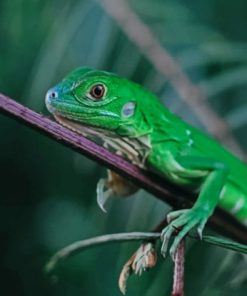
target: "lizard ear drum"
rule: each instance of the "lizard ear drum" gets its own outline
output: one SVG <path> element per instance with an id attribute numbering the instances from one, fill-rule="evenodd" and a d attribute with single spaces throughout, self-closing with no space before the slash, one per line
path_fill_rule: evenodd
<path id="1" fill-rule="evenodd" d="M 105 88 L 103 84 L 97 84 L 95 85 L 91 88 L 90 93 L 91 97 L 95 99 L 100 99 L 104 96 L 105 92 Z"/>
<path id="2" fill-rule="evenodd" d="M 122 112 L 121 110 L 122 116 L 123 117 L 128 118 L 132 116 L 134 114 L 136 105 L 134 102 L 130 102 L 126 103 L 122 108 Z"/>

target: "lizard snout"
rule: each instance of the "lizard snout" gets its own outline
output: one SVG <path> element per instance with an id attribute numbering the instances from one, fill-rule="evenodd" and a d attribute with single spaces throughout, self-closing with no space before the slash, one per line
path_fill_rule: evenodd
<path id="1" fill-rule="evenodd" d="M 46 106 L 49 111 L 49 112 L 54 113 L 55 110 L 52 106 L 52 100 L 57 99 L 58 97 L 58 92 L 53 88 L 49 90 L 48 91 L 46 94 L 45 98 L 45 102 Z"/>

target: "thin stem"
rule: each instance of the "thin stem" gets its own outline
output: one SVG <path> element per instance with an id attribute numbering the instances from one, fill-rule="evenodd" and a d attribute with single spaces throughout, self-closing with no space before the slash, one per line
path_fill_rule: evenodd
<path id="1" fill-rule="evenodd" d="M 85 249 L 100 245 L 109 243 L 114 242 L 120 242 L 142 240 L 151 240 L 149 239 L 155 240 L 160 239 L 160 233 L 156 232 L 131 232 L 127 233 L 121 233 L 111 234 L 99 236 L 93 238 L 77 241 L 63 248 L 53 255 L 47 264 L 45 269 L 48 272 L 52 271 L 60 260 L 64 259 Z M 211 236 L 203 236 L 202 241 L 213 245 L 217 245 L 224 248 L 242 253 L 247 255 L 247 246 L 242 244 L 237 243 L 233 241 Z M 195 239 L 200 240 L 199 237 L 189 234 L 188 237 Z M 181 256 L 184 246 L 181 246 L 180 253 L 176 254 L 177 257 Z"/>
<path id="2" fill-rule="evenodd" d="M 184 239 L 179 243 L 175 256 L 174 265 L 173 284 L 173 288 L 172 295 L 170 296 L 183 296 L 184 294 L 184 270 L 185 250 L 185 239 Z"/>
<path id="3" fill-rule="evenodd" d="M 45 270 L 48 272 L 52 271 L 60 260 L 68 257 L 85 249 L 96 246 L 104 244 L 111 242 L 121 242 L 141 240 L 148 239 L 156 239 L 160 237 L 160 233 L 156 233 L 150 232 L 152 233 L 137 232 L 133 232 L 131 233 L 123 233 L 111 234 L 99 236 L 92 238 L 79 241 L 77 241 L 69 245 L 55 253 L 46 265 Z"/>

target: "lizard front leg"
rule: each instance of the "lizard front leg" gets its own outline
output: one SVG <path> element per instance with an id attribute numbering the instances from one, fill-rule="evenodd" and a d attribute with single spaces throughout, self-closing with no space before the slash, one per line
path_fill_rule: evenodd
<path id="1" fill-rule="evenodd" d="M 214 160 L 201 157 L 182 156 L 175 160 L 185 169 L 182 171 L 183 177 L 189 176 L 193 170 L 203 172 L 205 172 L 205 177 L 202 178 L 201 184 L 199 187 L 199 195 L 197 200 L 192 208 L 173 212 L 168 216 L 168 220 L 172 220 L 167 227 L 164 228 L 161 235 L 161 239 L 163 240 L 161 251 L 162 255 L 166 257 L 168 246 L 171 237 L 175 232 L 177 234 L 170 249 L 170 253 L 173 259 L 179 243 L 183 238 L 192 228 L 196 227 L 198 233 L 201 238 L 202 232 L 207 221 L 212 214 L 218 202 L 222 190 L 226 182 L 229 171 L 227 167 L 224 163 Z"/>

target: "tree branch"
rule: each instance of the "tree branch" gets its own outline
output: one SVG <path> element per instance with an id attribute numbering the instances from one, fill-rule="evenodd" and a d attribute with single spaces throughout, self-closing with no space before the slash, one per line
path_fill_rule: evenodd
<path id="1" fill-rule="evenodd" d="M 196 196 L 179 187 L 171 184 L 166 180 L 150 173 L 151 172 L 145 172 L 118 156 L 80 135 L 64 127 L 52 120 L 27 108 L 4 95 L 0 93 L 0 112 L 1 112 L 40 132 L 64 145 L 65 145 L 82 154 L 106 166 L 120 174 L 128 178 L 139 187 L 143 188 L 153 194 L 160 199 L 168 203 L 175 208 L 191 207 L 193 199 L 194 201 Z M 215 229 L 219 231 L 223 234 L 242 243 L 247 243 L 247 228 L 240 223 L 221 209 L 217 209 L 213 217 L 210 219 L 209 224 Z"/>

